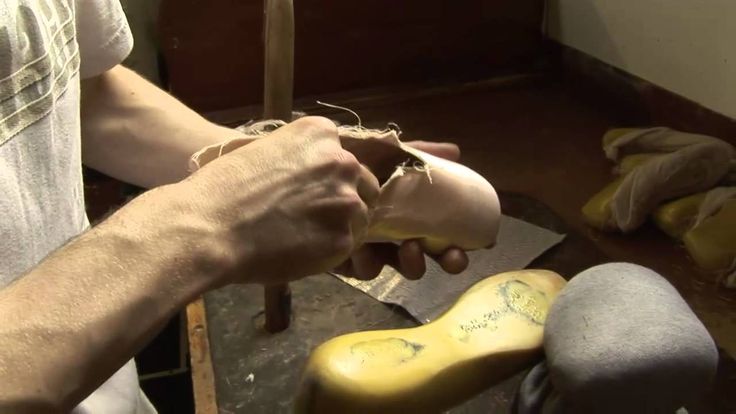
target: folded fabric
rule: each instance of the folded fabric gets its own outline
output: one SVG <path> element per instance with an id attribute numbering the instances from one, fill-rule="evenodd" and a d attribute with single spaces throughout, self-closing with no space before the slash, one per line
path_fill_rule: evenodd
<path id="1" fill-rule="evenodd" d="M 544 343 L 546 365 L 535 367 L 522 384 L 517 400 L 518 413 L 671 413 L 701 397 L 711 385 L 716 373 L 718 353 L 714 342 L 706 329 L 672 285 L 652 270 L 629 263 L 612 263 L 591 268 L 572 278 L 552 305 L 545 324 Z"/>
<path id="2" fill-rule="evenodd" d="M 633 154 L 622 157 L 619 163 L 614 169 L 614 172 L 619 175 L 626 175 L 645 163 L 657 158 L 663 156 L 663 154 L 650 153 L 642 153 L 640 154 Z"/>
<path id="3" fill-rule="evenodd" d="M 512 414 L 565 414 L 565 409 L 564 404 L 561 400 L 559 395 L 550 382 L 549 371 L 545 360 L 536 365 L 526 374 L 521 382 L 513 403 Z"/>
<path id="4" fill-rule="evenodd" d="M 618 172 L 625 174 L 590 200 L 583 209 L 583 215 L 588 223 L 600 229 L 630 232 L 638 228 L 652 211 L 663 201 L 710 189 L 727 176 L 736 153 L 731 145 L 721 140 L 703 135 L 685 133 L 662 127 L 658 128 L 615 130 L 604 137 L 604 150 L 608 158 L 621 163 Z"/>
<path id="5" fill-rule="evenodd" d="M 603 150 L 607 158 L 617 161 L 625 155 L 645 153 L 672 153 L 689 146 L 708 143 L 723 146 L 730 159 L 734 157 L 734 149 L 731 145 L 720 139 L 705 135 L 682 132 L 665 127 L 655 127 L 640 129 L 623 129 L 624 133 L 617 136 L 608 135 L 608 140 L 604 140 Z"/>

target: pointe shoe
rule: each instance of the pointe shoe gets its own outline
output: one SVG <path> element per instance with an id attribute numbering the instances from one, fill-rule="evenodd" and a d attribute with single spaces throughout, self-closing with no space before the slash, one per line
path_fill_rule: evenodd
<path id="1" fill-rule="evenodd" d="M 500 205 L 496 192 L 489 182 L 469 168 L 458 163 L 439 158 L 403 144 L 394 130 L 378 131 L 347 127 L 339 127 L 341 145 L 373 172 L 381 183 L 380 194 L 373 211 L 364 242 L 399 241 L 418 238 L 427 252 L 438 254 L 452 246 L 472 250 L 490 247 L 495 243 L 500 221 Z"/>
<path id="2" fill-rule="evenodd" d="M 411 239 L 419 239 L 426 252 L 438 254 L 453 246 L 467 251 L 490 247 L 495 244 L 499 229 L 501 213 L 499 200 L 495 190 L 487 180 L 466 166 L 436 157 L 403 144 L 394 130 L 369 130 L 361 127 L 339 126 L 338 132 L 342 146 L 350 152 L 378 178 L 381 185 L 379 198 L 373 208 L 366 234 L 362 237 L 361 242 L 398 242 Z M 194 171 L 215 159 L 248 143 L 252 138 L 261 138 L 268 135 L 255 132 L 251 138 L 240 138 L 204 148 L 195 154 L 190 161 L 190 170 Z M 285 123 L 279 121 L 264 121 L 262 124 L 272 129 Z"/>
<path id="3" fill-rule="evenodd" d="M 474 285 L 444 314 L 433 322 L 416 328 L 352 333 L 329 340 L 313 351 L 306 365 L 296 400 L 296 412 L 300 414 L 313 413 L 327 414 L 340 413 L 439 413 L 456 405 L 533 363 L 540 355 L 545 321 L 548 309 L 566 282 L 556 273 L 543 270 L 523 270 L 504 273 L 488 278 Z"/>

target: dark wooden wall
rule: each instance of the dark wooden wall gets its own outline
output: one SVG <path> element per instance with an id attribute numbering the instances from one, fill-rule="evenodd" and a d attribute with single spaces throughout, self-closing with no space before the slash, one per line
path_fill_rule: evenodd
<path id="1" fill-rule="evenodd" d="M 665 126 L 682 131 L 710 135 L 727 141 L 736 146 L 736 120 L 707 108 L 693 101 L 638 77 L 611 66 L 591 56 L 577 50 L 549 41 L 545 48 L 550 63 L 549 67 L 557 70 L 570 90 L 575 90 L 585 97 L 591 106 L 607 110 L 612 107 L 617 109 L 619 113 L 625 113 L 629 122 L 626 126 L 638 127 Z"/>
<path id="2" fill-rule="evenodd" d="M 432 81 L 477 79 L 503 72 L 523 69 L 531 65 L 540 52 L 543 0 L 295 0 L 296 26 L 295 95 L 299 97 L 390 85 Z M 164 0 L 161 6 L 159 23 L 161 42 L 171 92 L 199 111 L 213 111 L 260 103 L 262 99 L 263 48 L 262 41 L 263 0 Z"/>

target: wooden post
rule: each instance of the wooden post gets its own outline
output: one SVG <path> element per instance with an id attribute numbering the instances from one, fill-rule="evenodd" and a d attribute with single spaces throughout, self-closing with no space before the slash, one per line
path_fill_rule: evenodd
<path id="1" fill-rule="evenodd" d="M 265 119 L 279 119 L 288 122 L 292 121 L 293 97 L 294 50 L 294 23 L 293 0 L 266 0 L 265 25 L 264 114 Z"/>
<path id="2" fill-rule="evenodd" d="M 264 119 L 279 119 L 288 122 L 292 121 L 293 97 L 294 45 L 294 21 L 293 0 L 265 0 L 265 7 L 264 12 L 265 18 L 264 27 L 265 31 L 264 88 Z M 291 315 L 291 296 L 288 284 L 266 286 L 264 295 L 265 311 L 265 329 L 272 333 L 283 331 L 289 326 Z"/>

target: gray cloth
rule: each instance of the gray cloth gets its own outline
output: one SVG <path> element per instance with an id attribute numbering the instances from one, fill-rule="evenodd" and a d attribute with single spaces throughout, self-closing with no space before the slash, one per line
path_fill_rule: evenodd
<path id="1" fill-rule="evenodd" d="M 549 370 L 546 364 L 546 361 L 542 361 L 531 369 L 523 379 L 515 399 L 513 410 L 513 414 L 568 414 L 572 412 L 573 408 L 554 387 L 551 382 L 549 376 Z"/>
<path id="2" fill-rule="evenodd" d="M 546 400 L 552 396 L 553 388 L 550 382 L 546 363 L 543 361 L 531 369 L 524 378 L 520 385 L 516 398 L 515 407 L 515 414 L 535 414 L 542 413 Z"/>
<path id="3" fill-rule="evenodd" d="M 702 395 L 715 378 L 718 356 L 716 346 L 705 328 L 672 285 L 656 273 L 641 266 L 624 263 L 612 263 L 591 268 L 575 276 L 563 290 L 551 308 L 545 324 L 544 344 L 550 383 L 567 405 L 564 412 L 607 413 L 672 413 Z M 527 391 L 517 399 L 532 408 L 540 406 L 533 401 L 546 394 L 529 392 L 537 384 L 544 384 L 543 368 L 538 368 L 525 384 Z M 542 412 L 560 412 L 558 408 L 548 410 L 546 401 Z"/>

